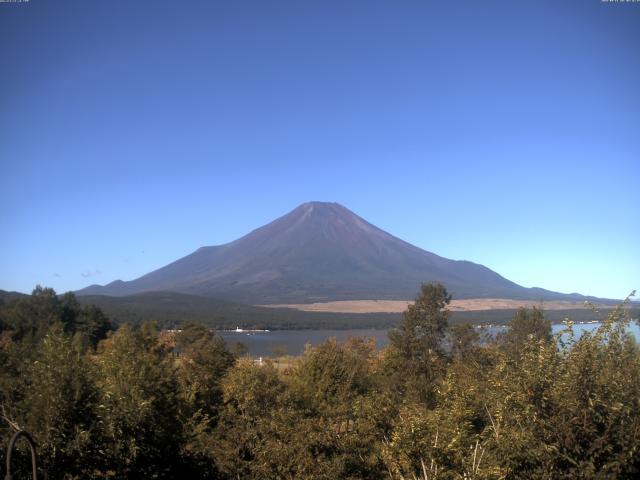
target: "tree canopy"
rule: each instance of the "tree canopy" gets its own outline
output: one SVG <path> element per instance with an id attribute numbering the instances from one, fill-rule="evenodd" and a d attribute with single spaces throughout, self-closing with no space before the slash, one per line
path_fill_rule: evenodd
<path id="1" fill-rule="evenodd" d="M 628 331 L 630 321 L 628 302 L 615 309 L 594 331 L 577 337 L 570 322 L 555 338 L 541 308 L 518 310 L 506 334 L 482 342 L 472 325 L 448 325 L 450 296 L 442 285 L 425 283 L 397 329 L 390 334 L 390 345 L 381 351 L 369 340 L 357 338 L 341 343 L 333 339 L 308 348 L 302 356 L 275 361 L 234 355 L 216 333 L 194 322 L 185 322 L 178 331 L 161 330 L 153 323 L 109 329 L 110 322 L 99 309 L 79 306 L 72 295 L 57 296 L 51 289 L 36 288 L 30 297 L 0 305 L 0 440 L 4 445 L 16 429 L 28 429 L 38 444 L 40 475 L 53 479 L 197 478 L 206 479 L 527 479 L 532 478 L 633 479 L 640 475 L 640 348 Z M 27 474 L 26 452 L 19 448 L 15 459 L 14 478 Z"/>

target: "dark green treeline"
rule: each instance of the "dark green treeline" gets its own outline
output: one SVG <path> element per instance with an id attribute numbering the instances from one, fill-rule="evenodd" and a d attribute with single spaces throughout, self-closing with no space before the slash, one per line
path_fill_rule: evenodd
<path id="1" fill-rule="evenodd" d="M 390 346 L 380 352 L 365 339 L 354 339 L 342 344 L 330 340 L 287 362 L 260 362 L 231 354 L 220 337 L 196 323 L 186 323 L 179 333 L 159 331 L 152 323 L 115 329 L 98 308 L 79 305 L 72 295 L 56 296 L 52 290 L 37 288 L 31 296 L 0 305 L 0 440 L 4 447 L 16 428 L 31 431 L 39 447 L 41 476 L 51 479 L 145 479 L 149 478 L 274 479 L 406 479 L 635 478 L 640 474 L 640 349 L 626 331 L 629 318 L 625 303 L 612 312 L 596 332 L 574 339 L 569 326 L 560 341 L 551 335 L 551 326 L 540 309 L 519 310 L 504 336 L 483 343 L 470 325 L 449 326 L 449 295 L 440 284 L 425 284 L 399 327 L 390 334 Z M 20 449 L 14 466 L 25 479 L 26 452 Z"/>

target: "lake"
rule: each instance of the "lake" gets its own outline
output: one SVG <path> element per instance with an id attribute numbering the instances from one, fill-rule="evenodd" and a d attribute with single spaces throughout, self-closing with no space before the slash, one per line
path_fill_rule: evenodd
<path id="1" fill-rule="evenodd" d="M 246 331 L 242 332 L 230 331 L 217 331 L 230 347 L 233 343 L 240 342 L 247 347 L 250 355 L 257 357 L 269 357 L 282 354 L 293 355 L 299 355 L 303 353 L 306 344 L 316 345 L 325 341 L 330 338 L 334 337 L 341 343 L 351 337 L 362 337 L 375 339 L 377 348 L 383 348 L 388 345 L 388 329 L 354 329 L 350 330 L 276 330 L 268 332 L 262 331 Z M 587 324 L 574 324 L 574 330 L 577 337 L 581 336 L 584 332 L 593 330 L 599 327 L 600 323 L 589 323 Z M 637 340 L 640 339 L 640 328 L 637 323 L 632 323 L 629 328 Z M 489 327 L 482 330 L 493 335 L 504 330 L 504 327 Z M 557 324 L 552 326 L 554 334 L 564 328 L 563 324 Z"/>

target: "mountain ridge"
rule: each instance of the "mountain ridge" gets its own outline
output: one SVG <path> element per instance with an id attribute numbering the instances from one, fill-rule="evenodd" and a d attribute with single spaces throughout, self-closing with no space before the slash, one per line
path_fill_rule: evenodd
<path id="1" fill-rule="evenodd" d="M 324 301 L 374 299 L 394 299 L 411 300 L 422 282 L 441 281 L 456 298 L 505 298 L 539 300 L 586 299 L 583 295 L 557 293 L 540 288 L 524 288 L 482 265 L 464 260 L 450 260 L 406 242 L 375 226 L 340 204 L 324 202 L 306 202 L 288 213 L 227 244 L 201 247 L 190 254 L 131 281 L 116 280 L 104 286 L 94 285 L 75 292 L 79 295 L 103 295 L 122 296 L 155 291 L 170 291 L 255 304 L 284 303 L 308 303 Z"/>

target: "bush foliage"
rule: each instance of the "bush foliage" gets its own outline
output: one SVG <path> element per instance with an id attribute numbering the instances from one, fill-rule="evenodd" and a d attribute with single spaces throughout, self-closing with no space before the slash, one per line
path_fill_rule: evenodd
<path id="1" fill-rule="evenodd" d="M 198 323 L 188 322 L 177 332 L 162 331 L 150 322 L 136 328 L 124 325 L 115 330 L 99 308 L 80 305 L 70 293 L 59 297 L 51 290 L 38 287 L 31 296 L 0 305 L 0 440 L 5 446 L 16 429 L 28 429 L 38 444 L 40 475 L 52 479 L 198 478 L 223 479 L 426 479 L 639 478 L 640 462 L 640 349 L 627 329 L 630 320 L 626 302 L 612 312 L 595 331 L 576 338 L 570 324 L 555 338 L 542 309 L 518 310 L 506 334 L 484 343 L 470 325 L 449 325 L 449 294 L 440 284 L 425 284 L 384 350 L 377 350 L 372 342 L 356 338 L 341 344 L 332 339 L 285 363 L 253 359 L 230 352 L 220 337 Z M 13 475 L 27 475 L 26 450 L 18 449 Z"/>

